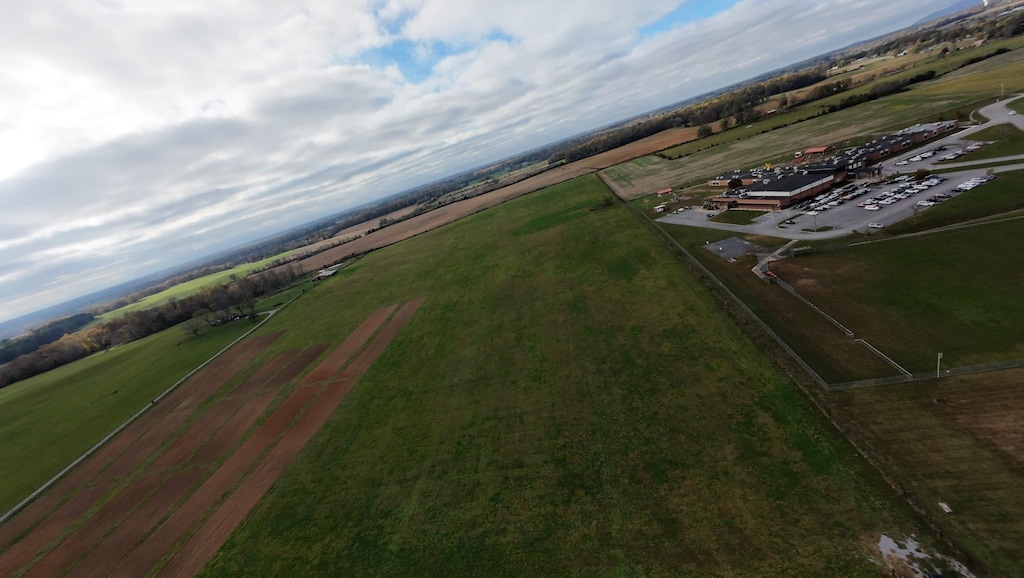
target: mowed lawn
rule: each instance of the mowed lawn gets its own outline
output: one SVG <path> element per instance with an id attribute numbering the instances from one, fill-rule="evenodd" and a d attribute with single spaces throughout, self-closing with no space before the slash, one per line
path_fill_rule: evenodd
<path id="1" fill-rule="evenodd" d="M 4 388 L 0 389 L 0 460 L 4 467 L 0 482 L 0 512 L 7 511 L 171 385 L 253 326 L 253 322 L 242 320 L 219 327 L 206 329 L 198 336 L 188 336 L 177 326 L 132 343 L 100 353 Z"/>
<path id="2" fill-rule="evenodd" d="M 996 179 L 918 213 L 885 229 L 885 233 L 898 234 L 916 232 L 972 221 L 1024 209 L 1024 171 L 1013 171 L 1000 174 Z"/>
<path id="3" fill-rule="evenodd" d="M 1024 309 L 1020 305 L 1021 288 L 1024 283 L 1024 220 L 1014 220 L 977 227 L 864 245 L 777 262 L 772 268 L 806 297 L 914 373 L 935 370 L 936 354 L 942 351 L 945 368 L 1024 358 Z"/>
<path id="4" fill-rule="evenodd" d="M 273 348 L 341 340 L 361 319 L 380 306 L 427 295 L 426 303 L 349 395 L 334 416 L 208 566 L 205 575 L 435 575 L 696 575 L 877 576 L 883 571 L 875 547 L 882 533 L 901 537 L 914 533 L 930 546 L 934 540 L 912 520 L 907 507 L 718 307 L 712 296 L 622 204 L 588 212 L 609 193 L 595 176 L 587 176 L 524 197 L 375 253 L 298 299 L 267 324 L 266 331 L 289 329 Z"/>

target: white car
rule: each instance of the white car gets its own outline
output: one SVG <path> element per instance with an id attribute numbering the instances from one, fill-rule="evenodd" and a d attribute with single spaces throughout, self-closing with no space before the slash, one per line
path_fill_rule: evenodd
<path id="1" fill-rule="evenodd" d="M 895 166 L 904 166 L 909 164 L 909 161 L 905 160 L 900 160 L 902 161 L 897 161 L 895 164 Z"/>
<path id="2" fill-rule="evenodd" d="M 813 210 L 806 213 L 804 214 L 811 216 L 815 216 L 819 214 L 818 211 L 815 211 Z"/>
<path id="3" fill-rule="evenodd" d="M 1015 111 L 1010 111 L 1009 114 L 1011 116 L 1013 116 L 1017 114 L 1017 112 Z"/>
<path id="4" fill-rule="evenodd" d="M 875 229 L 880 229 L 884 227 L 881 223 L 873 222 L 874 223 L 869 223 L 867 227 Z"/>
<path id="5" fill-rule="evenodd" d="M 877 211 L 881 209 L 879 208 L 882 208 L 877 205 L 868 205 L 864 207 L 865 210 L 872 211 Z"/>
<path id="6" fill-rule="evenodd" d="M 915 156 L 911 158 L 910 157 L 910 162 L 918 162 L 924 159 L 920 156 Z"/>
<path id="7" fill-rule="evenodd" d="M 918 206 L 923 207 L 930 207 L 934 205 L 934 203 L 930 201 L 922 200 L 917 203 Z"/>

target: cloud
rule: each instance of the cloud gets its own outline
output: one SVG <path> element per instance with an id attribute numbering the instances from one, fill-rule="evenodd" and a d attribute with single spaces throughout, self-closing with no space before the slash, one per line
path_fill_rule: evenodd
<path id="1" fill-rule="evenodd" d="M 533 147 L 655 108 L 912 22 L 946 0 L 909 3 L 862 0 L 809 3 L 792 0 L 731 0 L 724 2 L 653 0 L 649 2 L 502 0 L 311 0 L 300 3 L 190 0 L 175 2 L 47 0 L 12 4 L 0 21 L 0 201 L 0 286 L 2 320 L 238 244 Z"/>

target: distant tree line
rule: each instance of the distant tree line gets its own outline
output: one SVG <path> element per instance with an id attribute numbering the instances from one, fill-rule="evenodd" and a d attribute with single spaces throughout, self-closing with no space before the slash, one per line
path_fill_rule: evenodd
<path id="1" fill-rule="evenodd" d="M 34 351 L 43 346 L 58 340 L 66 334 L 73 333 L 93 320 L 95 316 L 85 313 L 81 313 L 52 321 L 19 337 L 0 341 L 0 366 L 20 356 Z"/>
<path id="2" fill-rule="evenodd" d="M 293 267 L 285 267 L 237 279 L 230 283 L 207 287 L 192 295 L 179 299 L 172 299 L 161 305 L 143 310 L 129 312 L 116 318 L 76 332 L 63 334 L 60 338 L 40 346 L 34 351 L 20 355 L 0 366 L 0 387 L 34 376 L 103 350 L 139 339 L 179 324 L 187 333 L 198 334 L 203 326 L 219 325 L 237 317 L 252 316 L 257 298 L 278 292 L 302 275 Z"/>

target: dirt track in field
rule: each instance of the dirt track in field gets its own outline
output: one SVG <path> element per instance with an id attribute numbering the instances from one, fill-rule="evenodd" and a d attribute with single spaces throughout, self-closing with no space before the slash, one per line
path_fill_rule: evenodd
<path id="1" fill-rule="evenodd" d="M 334 409 L 417 310 L 424 299 L 417 299 L 397 310 L 394 305 L 375 311 L 272 410 L 264 422 L 252 429 L 283 391 L 319 359 L 328 346 L 318 345 L 279 353 L 259 367 L 230 392 L 225 387 L 271 345 L 279 334 L 246 340 L 185 383 L 19 516 L 3 528 L 6 543 L 14 542 L 0 557 L 0 575 L 54 576 L 59 574 L 138 576 L 152 572 L 191 531 L 210 539 L 193 537 L 162 572 L 175 574 L 177 569 L 203 566 L 333 414 Z"/>

